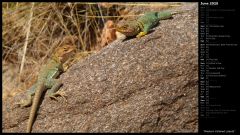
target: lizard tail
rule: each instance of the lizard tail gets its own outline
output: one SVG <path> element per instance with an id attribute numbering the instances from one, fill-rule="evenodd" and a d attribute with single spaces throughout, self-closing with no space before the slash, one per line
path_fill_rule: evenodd
<path id="1" fill-rule="evenodd" d="M 171 12 L 171 15 L 174 15 L 184 13 L 188 11 L 191 11 L 189 10 L 184 10 L 182 11 L 177 11 Z"/>
<path id="2" fill-rule="evenodd" d="M 27 127 L 27 132 L 30 133 L 32 129 L 33 124 L 36 114 L 37 110 L 41 97 L 42 94 L 44 89 L 44 83 L 41 83 L 41 85 L 40 83 L 36 89 L 36 92 L 34 97 L 33 102 L 30 113 Z"/>
<path id="3" fill-rule="evenodd" d="M 194 7 L 180 11 L 175 11 L 171 12 L 171 15 L 174 15 L 183 13 L 191 11 L 197 8 L 197 7 L 194 6 Z"/>
<path id="4" fill-rule="evenodd" d="M 160 20 L 163 20 L 168 19 L 172 17 L 172 13 L 168 11 L 161 11 L 163 12 L 158 12 L 157 15 Z"/>

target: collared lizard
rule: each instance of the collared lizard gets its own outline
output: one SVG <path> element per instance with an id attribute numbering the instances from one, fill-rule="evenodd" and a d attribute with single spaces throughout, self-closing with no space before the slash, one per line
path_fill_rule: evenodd
<path id="1" fill-rule="evenodd" d="M 57 78 L 63 70 L 63 63 L 73 56 L 75 54 L 76 48 L 75 46 L 70 45 L 66 45 L 64 46 L 59 47 L 61 48 L 56 49 L 56 51 L 48 61 L 42 68 L 39 73 L 37 81 L 28 91 L 27 96 L 28 96 L 27 100 L 23 101 L 23 100 L 19 103 L 22 107 L 26 107 L 32 105 L 27 126 L 27 132 L 31 132 L 34 121 L 41 97 L 44 91 L 48 89 L 50 89 L 47 94 L 51 98 L 57 99 L 56 98 L 56 96 L 62 96 L 63 98 L 63 93 L 59 92 L 58 90 L 61 86 L 62 84 L 58 78 L 57 80 Z"/>
<path id="2" fill-rule="evenodd" d="M 173 12 L 170 11 L 154 12 L 148 12 L 146 13 L 142 16 L 135 20 L 124 22 L 126 23 L 121 24 L 116 26 L 116 31 L 121 33 L 122 34 L 126 36 L 125 38 L 128 37 L 136 36 L 138 38 L 144 36 L 149 32 L 151 28 L 155 27 L 157 23 L 161 20 L 169 19 L 172 18 L 173 15 L 185 12 L 185 11 L 189 11 L 187 10 L 183 11 Z"/>

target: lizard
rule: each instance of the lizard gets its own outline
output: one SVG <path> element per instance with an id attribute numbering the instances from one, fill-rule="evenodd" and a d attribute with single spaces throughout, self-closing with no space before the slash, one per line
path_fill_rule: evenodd
<path id="1" fill-rule="evenodd" d="M 139 38 L 148 34 L 151 29 L 157 25 L 160 20 L 164 20 L 172 18 L 173 15 L 185 12 L 190 10 L 186 10 L 184 11 L 177 11 L 173 12 L 169 11 L 155 12 L 148 12 L 146 13 L 142 16 L 135 20 L 125 22 L 125 23 L 119 25 L 119 23 L 116 27 L 116 31 L 124 35 L 126 36 L 123 38 L 135 36 L 138 38 Z"/>
<path id="2" fill-rule="evenodd" d="M 56 49 L 56 51 L 43 67 L 41 69 L 38 76 L 36 83 L 29 88 L 27 92 L 27 100 L 23 101 L 22 99 L 20 103 L 18 103 L 22 108 L 27 107 L 32 105 L 27 125 L 27 132 L 31 132 L 35 117 L 37 112 L 41 97 L 45 90 L 50 89 L 47 94 L 50 98 L 56 99 L 57 96 L 60 96 L 64 98 L 64 93 L 59 92 L 58 89 L 61 87 L 62 83 L 57 77 L 64 71 L 63 67 L 63 63 L 73 56 L 76 50 L 76 47 L 71 45 L 66 45 L 60 47 Z"/>

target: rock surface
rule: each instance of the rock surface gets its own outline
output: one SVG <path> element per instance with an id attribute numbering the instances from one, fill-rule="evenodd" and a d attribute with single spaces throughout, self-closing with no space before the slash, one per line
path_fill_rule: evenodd
<path id="1" fill-rule="evenodd" d="M 195 8 L 192 11 L 174 16 L 172 20 L 164 20 L 149 34 L 139 39 L 133 38 L 123 42 L 115 41 L 97 53 L 74 65 L 65 73 L 60 77 L 64 84 L 61 90 L 64 90 L 67 97 L 67 103 L 60 96 L 58 102 L 45 97 L 41 104 L 32 132 L 198 132 L 198 37 L 198 22 L 197 3 L 194 3 Z M 3 102 L 3 132 L 25 132 L 29 114 L 30 108 L 21 109 L 15 104 L 24 97 L 24 94 L 19 94 L 13 98 Z"/>

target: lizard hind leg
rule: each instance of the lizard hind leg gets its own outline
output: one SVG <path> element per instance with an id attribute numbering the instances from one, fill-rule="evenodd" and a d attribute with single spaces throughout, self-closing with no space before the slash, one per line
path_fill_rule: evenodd
<path id="1" fill-rule="evenodd" d="M 32 95 L 27 95 L 27 100 L 21 100 L 20 103 L 17 104 L 20 104 L 21 109 L 23 107 L 27 107 L 32 105 L 32 101 L 34 96 Z"/>
<path id="2" fill-rule="evenodd" d="M 66 95 L 65 92 L 60 91 L 56 91 L 58 92 L 52 93 L 49 95 L 50 98 L 55 100 L 58 101 L 57 96 L 59 96 L 63 97 L 65 102 L 67 101 L 66 97 L 64 96 Z"/>
<path id="3" fill-rule="evenodd" d="M 25 100 L 21 100 L 20 103 L 16 103 L 19 105 L 21 106 L 19 107 L 27 107 L 32 105 L 32 102 L 35 94 L 36 88 L 36 84 L 35 84 L 28 90 L 26 91 L 28 91 L 27 94 L 27 99 Z"/>
<path id="4" fill-rule="evenodd" d="M 59 89 L 62 85 L 62 84 L 59 80 L 55 79 L 54 80 L 53 79 L 54 83 L 50 90 L 49 90 L 47 94 L 49 98 L 50 97 L 52 99 L 59 101 L 57 100 L 57 96 L 60 96 L 64 98 L 66 102 L 65 93 L 57 90 L 59 90 Z"/>

